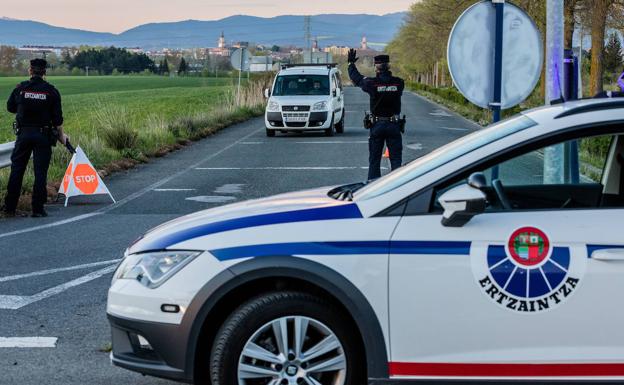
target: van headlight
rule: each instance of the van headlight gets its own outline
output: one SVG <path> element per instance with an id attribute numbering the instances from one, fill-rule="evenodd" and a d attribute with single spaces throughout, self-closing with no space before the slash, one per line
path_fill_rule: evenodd
<path id="1" fill-rule="evenodd" d="M 129 279 L 136 280 L 148 288 L 155 288 L 159 286 L 189 263 L 195 258 L 203 252 L 195 251 L 164 251 L 162 252 L 152 252 L 128 255 L 122 262 L 115 273 L 115 279 Z"/>
<path id="2" fill-rule="evenodd" d="M 322 102 L 315 103 L 312 108 L 313 111 L 322 111 L 327 110 L 327 103 L 326 101 L 322 101 Z"/>
<path id="3" fill-rule="evenodd" d="M 280 110 L 280 104 L 274 101 L 269 101 L 267 108 L 267 111 L 272 112 L 279 112 Z"/>

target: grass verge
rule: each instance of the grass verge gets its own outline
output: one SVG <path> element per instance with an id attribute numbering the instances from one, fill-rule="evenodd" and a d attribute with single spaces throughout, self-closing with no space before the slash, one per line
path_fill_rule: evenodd
<path id="1" fill-rule="evenodd" d="M 190 143 L 213 134 L 225 127 L 261 115 L 264 109 L 262 90 L 266 85 L 266 79 L 258 79 L 247 84 L 242 88 L 240 105 L 236 105 L 236 92 L 234 87 L 219 79 L 206 84 L 206 79 L 173 79 L 172 83 L 156 78 L 156 82 L 162 82 L 160 89 L 141 78 L 127 77 L 128 90 L 120 90 L 118 77 L 109 77 L 114 84 L 107 84 L 105 79 L 97 79 L 103 85 L 108 85 L 100 92 L 94 92 L 92 80 L 84 78 L 64 79 L 71 92 L 63 97 L 66 131 L 70 136 L 73 144 L 81 146 L 102 176 L 146 162 L 152 157 L 158 157 Z M 54 199 L 64 173 L 71 156 L 61 145 L 54 149 L 48 177 L 49 183 L 48 190 L 50 198 Z M 30 192 L 34 183 L 31 163 L 24 179 L 23 192 L 19 208 L 26 211 L 30 208 Z M 0 196 L 4 196 L 9 173 L 9 168 L 0 170 Z M 1 126 L 6 128 L 10 121 L 5 114 L 0 119 Z M 4 142 L 13 139 L 3 131 L 0 138 Z M 73 81 L 78 82 L 87 80 L 87 84 L 68 84 Z M 53 77 L 49 82 L 56 84 Z"/>

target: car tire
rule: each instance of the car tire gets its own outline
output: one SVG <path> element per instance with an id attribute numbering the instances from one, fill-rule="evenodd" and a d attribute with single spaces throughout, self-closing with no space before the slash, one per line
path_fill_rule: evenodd
<path id="1" fill-rule="evenodd" d="M 331 120 L 330 127 L 324 130 L 325 136 L 331 137 L 332 135 L 333 137 L 336 131 L 334 121 L 335 116 L 333 115 L 332 114 Z"/>
<path id="2" fill-rule="evenodd" d="M 266 129 L 266 136 L 269 137 L 275 137 L 276 133 L 276 131 L 271 129 Z"/>
<path id="3" fill-rule="evenodd" d="M 340 122 L 335 125 L 336 130 L 336 134 L 337 133 L 341 134 L 344 133 L 345 114 L 345 113 L 344 109 L 343 108 L 342 115 Z"/>
<path id="4" fill-rule="evenodd" d="M 363 348 L 348 317 L 339 309 L 320 298 L 305 293 L 288 291 L 267 293 L 244 303 L 228 317 L 217 333 L 210 356 L 210 376 L 212 385 L 243 385 L 247 382 L 238 380 L 248 373 L 255 373 L 254 369 L 261 371 L 268 367 L 271 373 L 266 379 L 266 383 L 279 383 L 285 379 L 302 383 L 307 383 L 302 377 L 311 376 L 323 385 L 335 384 L 350 385 L 362 385 L 365 381 L 364 364 L 362 360 Z M 312 347 L 317 347 L 322 345 L 328 349 L 325 353 L 317 357 L 305 358 L 311 356 Z M 298 349 L 294 329 L 303 330 L 303 342 Z M 319 369 L 324 364 L 328 365 L 330 360 L 335 361 L 327 372 Z M 295 350 L 301 351 L 297 358 Z M 285 344 L 280 344 L 279 336 Z M 265 361 L 261 358 L 270 357 Z M 261 381 L 253 384 L 265 383 Z M 254 358 L 250 358 L 253 352 Z"/>

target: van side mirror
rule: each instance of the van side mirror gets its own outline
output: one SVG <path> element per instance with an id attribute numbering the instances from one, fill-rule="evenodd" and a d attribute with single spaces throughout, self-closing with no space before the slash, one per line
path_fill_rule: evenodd
<path id="1" fill-rule="evenodd" d="M 264 96 L 266 99 L 270 98 L 271 94 L 271 92 L 269 88 L 266 88 L 264 91 Z"/>
<path id="2" fill-rule="evenodd" d="M 333 90 L 332 92 L 332 96 L 335 97 L 337 97 L 338 93 L 338 92 L 337 90 Z"/>
<path id="3" fill-rule="evenodd" d="M 452 189 L 444 193 L 438 200 L 441 205 L 444 209 L 442 220 L 442 225 L 446 227 L 462 227 L 467 223 L 475 216 L 484 212 L 486 207 L 486 194 L 479 189 L 469 184 L 463 184 Z"/>

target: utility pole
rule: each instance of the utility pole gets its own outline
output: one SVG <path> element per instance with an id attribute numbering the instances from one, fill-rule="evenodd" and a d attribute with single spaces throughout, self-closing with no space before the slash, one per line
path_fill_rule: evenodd
<path id="1" fill-rule="evenodd" d="M 305 46 L 308 51 L 311 52 L 311 16 L 304 16 L 304 34 Z"/>
<path id="2" fill-rule="evenodd" d="M 564 0 L 547 0 L 546 57 L 546 71 L 545 104 L 548 105 L 553 101 L 563 98 L 562 91 L 564 52 Z M 544 184 L 555 184 L 564 183 L 564 168 L 565 150 L 564 145 L 554 145 L 546 148 L 544 152 Z"/>

